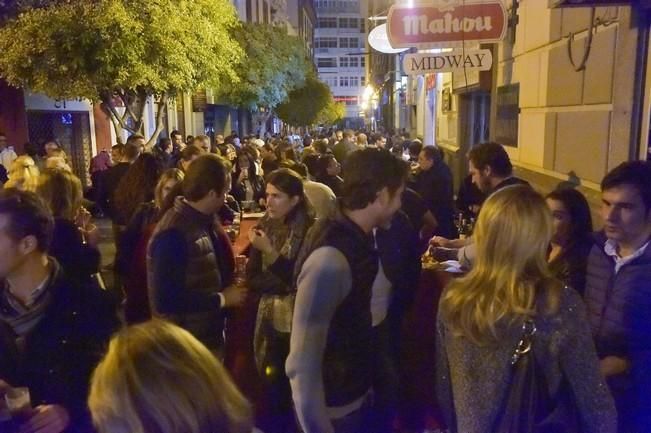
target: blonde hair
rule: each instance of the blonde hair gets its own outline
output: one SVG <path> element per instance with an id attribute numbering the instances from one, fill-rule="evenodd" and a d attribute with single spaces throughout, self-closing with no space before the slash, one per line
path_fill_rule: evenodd
<path id="1" fill-rule="evenodd" d="M 74 220 L 78 212 L 82 205 L 83 197 L 83 189 L 80 179 L 72 173 L 66 170 L 60 169 L 46 168 L 42 173 L 39 178 L 36 190 L 37 194 L 45 201 L 52 212 L 54 217 L 70 220 Z"/>
<path id="2" fill-rule="evenodd" d="M 547 312 L 553 312 L 557 309 L 562 285 L 558 280 L 554 279 L 547 266 L 546 253 L 553 232 L 551 215 L 542 196 L 527 186 L 510 186 L 492 194 L 483 205 L 473 235 L 477 250 L 476 264 L 466 276 L 453 282 L 443 295 L 440 306 L 442 317 L 456 336 L 463 336 L 480 345 L 498 338 L 496 324 L 504 319 L 514 321 L 524 316 L 535 316 L 538 299 L 547 300 Z"/>
<path id="3" fill-rule="evenodd" d="M 155 320 L 124 329 L 112 338 L 107 354 L 93 373 L 88 403 L 94 422 L 100 433 L 248 433 L 252 430 L 252 411 L 250 405 L 233 383 L 224 368 L 214 355 L 188 332 L 172 324 L 159 320 Z"/>
<path id="4" fill-rule="evenodd" d="M 23 155 L 14 160 L 10 166 L 8 173 L 8 181 L 3 185 L 7 188 L 13 188 L 26 191 L 35 191 L 36 186 L 39 175 L 39 170 L 31 156 Z"/>
<path id="5" fill-rule="evenodd" d="M 72 173 L 72 169 L 65 158 L 61 156 L 49 156 L 45 161 L 45 169 L 58 169 L 67 171 Z"/>
<path id="6" fill-rule="evenodd" d="M 183 171 L 177 168 L 170 168 L 163 172 L 159 179 L 154 191 L 154 198 L 155 204 L 158 209 L 162 208 L 164 199 L 163 196 L 163 189 L 166 183 L 171 180 L 174 180 L 178 183 L 183 181 L 185 174 Z"/>

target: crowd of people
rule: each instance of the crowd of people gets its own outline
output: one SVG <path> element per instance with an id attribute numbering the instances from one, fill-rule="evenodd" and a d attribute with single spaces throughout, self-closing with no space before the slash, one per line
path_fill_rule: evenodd
<path id="1" fill-rule="evenodd" d="M 479 143 L 468 152 L 469 174 L 457 192 L 442 149 L 399 134 L 367 133 L 344 130 L 297 137 L 220 135 L 185 137 L 176 130 L 150 148 L 140 134 L 95 156 L 88 170 L 92 184 L 84 186 L 57 140 L 49 141 L 39 150 L 18 156 L 0 134 L 0 316 L 0 430 L 40 433 L 132 432 L 155 433 L 253 432 L 256 427 L 267 433 L 390 433 L 399 428 L 402 372 L 401 328 L 419 287 L 422 254 L 440 260 L 459 260 L 465 272 L 445 287 L 437 311 L 435 382 L 443 422 L 452 433 L 565 432 L 643 433 L 651 430 L 651 236 L 651 164 L 640 161 L 626 162 L 610 171 L 601 182 L 601 229 L 594 231 L 590 207 L 582 192 L 564 184 L 544 195 L 515 175 L 508 154 L 499 143 Z M 225 336 L 246 334 L 266 407 L 260 411 L 260 395 L 244 395 L 224 365 L 232 346 Z M 110 219 L 116 251 L 108 288 L 102 275 L 97 220 Z M 235 256 L 230 233 L 245 213 L 262 214 L 253 228 L 239 235 L 248 239 L 247 257 Z M 224 332 L 234 314 L 249 302 L 256 305 L 254 323 L 241 334 Z M 16 409 L 10 395 L 27 387 L 31 399 Z"/>

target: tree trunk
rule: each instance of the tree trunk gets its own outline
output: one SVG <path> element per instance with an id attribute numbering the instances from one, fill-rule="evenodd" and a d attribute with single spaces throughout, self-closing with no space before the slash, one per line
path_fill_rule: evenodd
<path id="1" fill-rule="evenodd" d="M 269 120 L 272 114 L 272 110 L 268 110 L 264 112 L 258 111 L 255 114 L 255 122 L 259 125 L 255 125 L 260 127 L 260 131 L 259 133 L 261 137 L 267 132 L 267 123 Z"/>
<path id="2" fill-rule="evenodd" d="M 132 114 L 133 113 L 130 108 L 126 107 L 123 114 L 119 113 L 115 105 L 114 94 L 110 92 L 105 92 L 100 96 L 101 100 L 101 104 L 100 106 L 104 112 L 108 115 L 113 125 L 117 141 L 119 144 L 123 144 L 122 139 L 122 134 L 124 130 L 132 134 L 138 133 L 139 131 L 129 126 L 128 121 Z M 139 124 L 136 119 L 133 119 L 134 123 Z"/>
<path id="3" fill-rule="evenodd" d="M 164 92 L 160 97 L 158 102 L 158 106 L 156 116 L 156 128 L 154 132 L 146 144 L 147 151 L 151 151 L 153 148 L 160 134 L 165 126 L 163 121 L 165 112 L 166 111 L 169 99 L 167 92 Z"/>

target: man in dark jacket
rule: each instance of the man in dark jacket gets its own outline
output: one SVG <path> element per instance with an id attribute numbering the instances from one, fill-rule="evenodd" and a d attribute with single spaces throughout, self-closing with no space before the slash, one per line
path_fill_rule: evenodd
<path id="1" fill-rule="evenodd" d="M 223 205 L 230 180 L 230 167 L 226 161 L 214 154 L 199 156 L 189 167 L 182 185 L 183 197 L 177 197 L 172 209 L 166 212 L 157 225 L 148 249 L 148 282 L 150 293 L 150 304 L 153 314 L 173 321 L 190 332 L 216 354 L 223 349 L 224 308 L 240 305 L 246 294 L 245 287 L 232 285 L 234 269 L 233 253 L 228 243 L 224 244 L 216 214 Z"/>
<path id="2" fill-rule="evenodd" d="M 518 178 L 513 175 L 513 167 L 508 154 L 501 144 L 493 142 L 487 142 L 474 146 L 468 154 L 469 164 L 469 171 L 472 181 L 483 194 L 489 195 L 501 189 L 511 185 L 529 185 L 527 181 Z M 437 250 L 435 255 L 438 260 L 458 259 L 465 267 L 471 267 L 476 253 L 472 237 L 451 240 L 441 236 L 434 236 L 430 241 L 431 245 L 443 247 L 450 250 Z"/>
<path id="3" fill-rule="evenodd" d="M 340 210 L 333 219 L 317 222 L 307 237 L 297 262 L 297 292 L 292 327 L 289 356 L 286 362 L 286 369 L 298 418 L 305 433 L 342 432 L 362 431 L 374 381 L 375 359 L 379 349 L 375 327 L 386 325 L 389 312 L 391 285 L 374 242 L 373 229 L 388 224 L 401 205 L 401 196 L 408 169 L 405 163 L 385 151 L 366 149 L 352 153 L 344 166 L 345 181 Z"/>
<path id="4" fill-rule="evenodd" d="M 88 385 L 92 372 L 103 353 L 111 335 L 119 326 L 115 309 L 104 292 L 90 286 L 82 287 L 71 282 L 54 259 L 48 256 L 46 252 L 51 238 L 53 223 L 51 214 L 42 201 L 32 193 L 10 190 L 0 192 L 0 359 L 0 393 L 9 386 L 28 387 L 33 408 L 25 421 L 19 421 L 21 431 L 57 433 L 65 431 L 79 433 L 94 432 L 86 404 Z"/>
<path id="5" fill-rule="evenodd" d="M 101 188 L 98 194 L 102 209 L 107 212 L 109 217 L 115 222 L 117 222 L 117 215 L 114 208 L 114 194 L 120 181 L 125 174 L 132 163 L 137 159 L 140 154 L 140 147 L 134 142 L 127 141 L 122 153 L 122 159 L 116 163 L 103 174 L 102 179 Z"/>
<path id="6" fill-rule="evenodd" d="M 388 309 L 386 319 L 373 327 L 374 332 L 376 352 L 373 369 L 374 373 L 373 387 L 374 393 L 374 404 L 368 430 L 377 433 L 393 433 L 393 424 L 397 412 L 399 393 L 400 349 L 402 324 L 405 314 L 412 303 L 416 292 L 421 270 L 421 259 L 418 232 L 411 223 L 407 215 L 402 211 L 397 211 L 389 225 L 377 229 L 375 233 L 376 244 L 383 270 L 390 285 Z"/>
<path id="7" fill-rule="evenodd" d="M 513 167 L 508 154 L 501 144 L 493 142 L 487 142 L 474 146 L 468 154 L 469 164 L 469 174 L 471 175 L 472 181 L 483 193 L 490 194 L 509 185 L 528 184 L 525 180 L 513 176 Z"/>
<path id="8" fill-rule="evenodd" d="M 648 432 L 651 425 L 651 248 L 649 242 L 651 235 L 651 164 L 643 161 L 634 161 L 621 164 L 606 175 L 602 182 L 602 207 L 601 212 L 604 222 L 604 230 L 597 235 L 597 241 L 588 258 L 585 299 L 600 361 L 601 371 L 606 378 L 616 403 L 621 432 L 632 433 Z"/>
<path id="9" fill-rule="evenodd" d="M 354 136 L 354 132 L 351 130 L 345 130 L 343 133 L 343 137 L 333 148 L 333 153 L 336 159 L 339 163 L 343 164 L 349 155 L 351 153 L 358 149 L 356 145 L 353 141 Z"/>
<path id="10" fill-rule="evenodd" d="M 418 158 L 419 170 L 415 177 L 414 188 L 424 200 L 428 208 L 434 216 L 438 224 L 434 234 L 448 238 L 452 238 L 456 237 L 456 230 L 454 224 L 454 201 L 453 182 L 451 170 L 443 160 L 442 152 L 434 146 L 426 146 L 420 152 Z"/>

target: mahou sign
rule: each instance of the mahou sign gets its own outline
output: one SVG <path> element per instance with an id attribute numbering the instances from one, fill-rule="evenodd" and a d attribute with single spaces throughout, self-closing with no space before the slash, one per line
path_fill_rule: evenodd
<path id="1" fill-rule="evenodd" d="M 438 2 L 423 4 L 417 4 L 413 6 L 401 5 L 392 6 L 388 15 L 388 34 L 390 43 L 394 48 L 411 47 L 427 48 L 448 46 L 452 43 L 464 41 L 469 42 L 481 42 L 485 43 L 496 42 L 503 39 L 507 28 L 507 20 L 506 11 L 501 1 L 497 0 L 490 1 L 470 0 L 463 2 L 459 0 L 439 0 Z"/>

